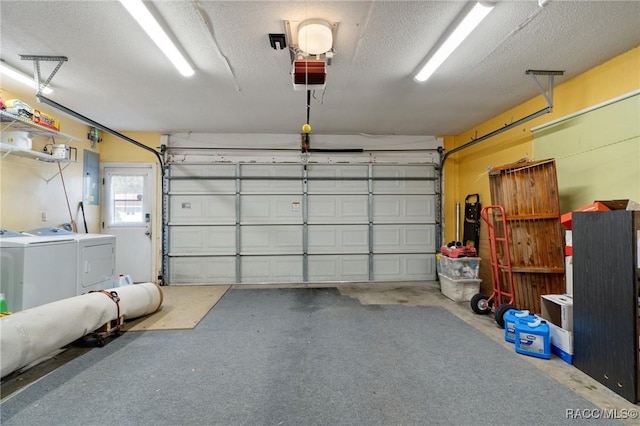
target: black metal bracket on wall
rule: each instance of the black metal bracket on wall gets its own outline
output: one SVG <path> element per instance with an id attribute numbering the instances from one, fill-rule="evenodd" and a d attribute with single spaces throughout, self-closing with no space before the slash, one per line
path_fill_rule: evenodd
<path id="1" fill-rule="evenodd" d="M 441 172 L 440 189 L 441 198 L 444 196 L 444 165 L 446 160 L 452 155 L 504 132 L 545 114 L 552 112 L 553 108 L 553 98 L 554 76 L 560 76 L 564 75 L 564 71 L 539 70 L 528 70 L 524 73 L 531 76 L 538 87 L 547 103 L 546 107 L 538 111 L 495 130 L 477 138 L 472 139 L 472 141 L 448 151 L 447 150 L 441 158 L 440 165 Z M 544 75 L 548 76 L 548 87 L 546 92 L 537 78 L 538 75 Z M 444 242 L 444 226 L 441 228 L 441 238 Z M 441 223 L 444 225 L 444 219 Z"/>

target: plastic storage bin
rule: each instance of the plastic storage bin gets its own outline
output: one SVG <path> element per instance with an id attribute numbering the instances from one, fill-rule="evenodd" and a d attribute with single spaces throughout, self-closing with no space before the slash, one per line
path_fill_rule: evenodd
<path id="1" fill-rule="evenodd" d="M 442 294 L 455 302 L 470 301 L 473 296 L 479 292 L 479 288 L 481 281 L 480 279 L 453 279 L 440 272 L 439 277 Z"/>
<path id="2" fill-rule="evenodd" d="M 477 257 L 467 257 L 453 258 L 442 255 L 440 257 L 440 273 L 441 273 L 452 279 L 476 279 L 478 278 L 480 262 L 481 258 Z"/>

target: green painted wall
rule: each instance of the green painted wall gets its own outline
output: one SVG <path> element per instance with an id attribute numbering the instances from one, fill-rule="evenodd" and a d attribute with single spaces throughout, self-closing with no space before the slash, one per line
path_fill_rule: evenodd
<path id="1" fill-rule="evenodd" d="M 629 199 L 640 202 L 640 94 L 631 97 L 560 122 L 556 124 L 534 131 L 533 151 L 535 158 L 555 158 L 557 170 L 562 212 L 567 212 L 591 203 L 596 200 Z"/>

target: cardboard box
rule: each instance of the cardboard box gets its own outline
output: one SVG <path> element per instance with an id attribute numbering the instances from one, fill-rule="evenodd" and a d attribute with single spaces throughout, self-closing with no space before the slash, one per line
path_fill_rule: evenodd
<path id="1" fill-rule="evenodd" d="M 59 121 L 53 117 L 47 114 L 34 109 L 32 118 L 32 122 L 37 124 L 48 128 L 54 130 L 59 130 L 60 126 Z"/>
<path id="2" fill-rule="evenodd" d="M 552 323 L 549 323 L 550 338 L 551 344 L 551 352 L 567 363 L 572 365 L 573 357 L 573 333 L 562 328 Z"/>
<path id="3" fill-rule="evenodd" d="M 609 200 L 595 201 L 602 204 L 612 210 L 633 210 L 635 211 L 640 210 L 640 203 L 627 199 L 620 200 Z"/>
<path id="4" fill-rule="evenodd" d="M 571 296 L 567 295 L 541 295 L 541 317 L 548 321 L 550 329 L 551 351 L 566 362 L 572 365 L 573 351 L 573 316 L 573 301 Z"/>
<path id="5" fill-rule="evenodd" d="M 573 300 L 571 296 L 564 294 L 566 295 L 541 295 L 541 316 L 545 319 L 568 331 L 573 331 Z"/>

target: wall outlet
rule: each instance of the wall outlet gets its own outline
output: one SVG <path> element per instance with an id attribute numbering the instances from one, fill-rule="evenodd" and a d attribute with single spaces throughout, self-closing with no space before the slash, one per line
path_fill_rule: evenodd
<path id="1" fill-rule="evenodd" d="M 45 222 L 49 219 L 47 217 L 47 213 L 46 211 L 42 211 L 41 214 L 41 219 L 44 223 Z"/>

